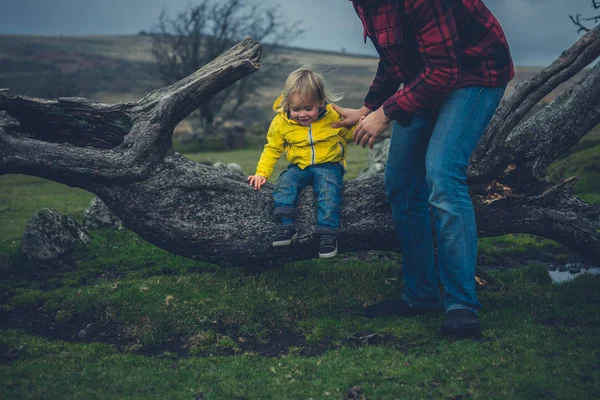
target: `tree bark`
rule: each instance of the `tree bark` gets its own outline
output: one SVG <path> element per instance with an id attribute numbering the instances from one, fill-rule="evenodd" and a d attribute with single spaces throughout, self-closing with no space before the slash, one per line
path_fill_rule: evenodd
<path id="1" fill-rule="evenodd" d="M 0 89 L 0 174 L 19 173 L 38 176 L 85 189 L 99 196 L 127 227 L 155 245 L 180 255 L 225 266 L 263 264 L 276 260 L 296 260 L 315 256 L 316 240 L 314 236 L 316 207 L 312 190 L 302 192 L 297 223 L 300 236 L 291 248 L 279 250 L 270 246 L 274 231 L 272 185 L 268 184 L 259 191 L 252 190 L 244 178 L 190 161 L 172 149 L 171 140 L 174 127 L 207 98 L 259 68 L 261 45 L 250 39 L 246 39 L 227 52 L 180 82 L 153 92 L 136 103 L 102 104 L 78 98 L 49 100 L 12 96 Z M 551 238 L 569 246 L 596 263 L 600 260 L 600 209 L 574 197 L 571 190 L 576 178 L 555 184 L 541 181 L 540 173 L 546 165 L 600 121 L 600 66 L 593 67 L 580 83 L 524 124 L 517 125 L 520 119 L 540 98 L 588 64 L 600 54 L 599 29 L 589 32 L 558 60 L 529 81 L 519 86 L 502 104 L 472 159 L 470 181 L 480 236 L 492 236 L 515 232 L 524 232 Z M 382 176 L 373 179 L 348 181 L 344 190 L 339 251 L 382 250 L 399 250 L 389 207 L 386 201 Z"/>

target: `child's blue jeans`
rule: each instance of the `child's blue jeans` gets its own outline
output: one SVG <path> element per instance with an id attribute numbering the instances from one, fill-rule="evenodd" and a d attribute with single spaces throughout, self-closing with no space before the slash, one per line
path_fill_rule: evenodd
<path id="1" fill-rule="evenodd" d="M 385 174 L 385 186 L 395 225 L 402 246 L 404 286 L 402 298 L 411 305 L 425 307 L 439 307 L 442 303 L 435 263 L 430 214 L 431 209 L 437 238 L 439 278 L 444 289 L 444 304 L 446 311 L 459 308 L 467 309 L 477 313 L 481 306 L 477 299 L 475 287 L 475 274 L 478 239 L 474 212 L 467 185 L 467 169 L 470 157 L 497 107 L 505 88 L 493 88 L 470 87 L 453 91 L 441 104 L 438 116 L 416 115 L 409 127 L 403 127 L 394 122 Z"/>
<path id="2" fill-rule="evenodd" d="M 275 204 L 274 217 L 295 219 L 299 194 L 304 187 L 311 185 L 317 197 L 317 234 L 324 234 L 337 235 L 339 230 L 344 168 L 340 163 L 325 163 L 309 166 L 304 169 L 292 164 L 279 177 L 273 195 Z"/>

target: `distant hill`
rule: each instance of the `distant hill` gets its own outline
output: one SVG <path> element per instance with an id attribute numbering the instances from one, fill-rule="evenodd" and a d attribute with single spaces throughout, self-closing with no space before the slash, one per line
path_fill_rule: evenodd
<path id="1" fill-rule="evenodd" d="M 63 36 L 57 37 L 41 36 L 0 35 L 0 87 L 10 88 L 11 92 L 46 97 L 62 96 L 61 92 L 69 92 L 98 101 L 109 102 L 135 101 L 162 84 L 152 73 L 151 37 L 145 35 L 127 36 Z M 267 124 L 271 117 L 271 104 L 280 92 L 286 75 L 299 65 L 310 64 L 323 73 L 335 91 L 344 92 L 346 97 L 339 104 L 351 107 L 359 107 L 376 71 L 377 59 L 368 56 L 294 48 L 288 48 L 289 61 L 281 66 L 280 76 L 261 91 L 261 97 L 243 110 L 240 117 L 248 122 L 249 118 L 259 125 Z M 522 68 L 517 67 L 515 80 L 509 85 L 508 92 L 519 82 L 531 77 L 541 68 L 528 67 Z M 549 101 L 581 77 L 577 76 L 571 80 L 561 85 L 543 101 Z"/>

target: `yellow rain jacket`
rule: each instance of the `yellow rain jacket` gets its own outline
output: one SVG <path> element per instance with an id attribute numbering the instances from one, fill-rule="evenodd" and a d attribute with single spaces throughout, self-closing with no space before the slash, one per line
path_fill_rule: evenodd
<path id="1" fill-rule="evenodd" d="M 301 125 L 290 118 L 285 111 L 281 111 L 274 117 L 267 134 L 267 142 L 259 160 L 255 174 L 269 178 L 273 171 L 274 166 L 283 152 L 289 164 L 295 164 L 302 169 L 312 165 L 330 162 L 340 162 L 346 168 L 346 145 L 347 141 L 353 140 L 354 128 L 332 128 L 331 124 L 340 120 L 340 115 L 327 103 L 325 112 L 323 116 L 308 126 Z M 277 111 L 283 98 L 283 94 L 273 103 L 273 109 Z"/>

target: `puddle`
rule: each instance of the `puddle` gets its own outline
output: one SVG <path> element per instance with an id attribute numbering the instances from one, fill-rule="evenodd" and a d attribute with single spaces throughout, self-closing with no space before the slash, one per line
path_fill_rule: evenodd
<path id="1" fill-rule="evenodd" d="M 571 280 L 580 275 L 585 273 L 596 274 L 600 274 L 600 267 L 585 267 L 580 264 L 568 264 L 563 267 L 556 269 L 550 269 L 549 272 L 551 278 L 553 282 L 557 283 L 566 282 Z"/>

